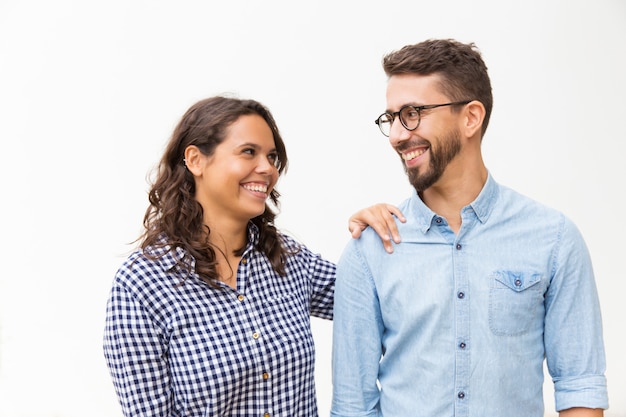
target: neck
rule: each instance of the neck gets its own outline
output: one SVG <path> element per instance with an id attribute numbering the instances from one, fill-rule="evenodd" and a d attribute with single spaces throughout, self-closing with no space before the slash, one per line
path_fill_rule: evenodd
<path id="1" fill-rule="evenodd" d="M 456 233 L 460 229 L 461 223 L 461 210 L 470 203 L 475 200 L 485 185 L 488 176 L 488 172 L 485 166 L 481 163 L 471 167 L 464 166 L 457 169 L 450 165 L 444 174 L 437 183 L 420 193 L 421 200 L 432 210 L 436 213 L 446 218 L 451 227 Z"/>
<path id="2" fill-rule="evenodd" d="M 247 240 L 247 228 L 248 222 L 222 216 L 218 218 L 209 218 L 205 214 L 204 222 L 209 228 L 210 231 L 209 240 L 212 244 L 225 251 L 230 249 L 230 251 L 239 249 L 244 246 Z"/>
<path id="3" fill-rule="evenodd" d="M 210 230 L 209 241 L 215 247 L 217 265 L 217 269 L 220 276 L 220 280 L 233 288 L 236 288 L 237 282 L 237 272 L 241 256 L 235 252 L 245 247 L 247 240 L 247 224 L 241 224 L 241 222 L 230 222 L 222 219 L 218 222 L 209 222 L 205 221 Z"/>

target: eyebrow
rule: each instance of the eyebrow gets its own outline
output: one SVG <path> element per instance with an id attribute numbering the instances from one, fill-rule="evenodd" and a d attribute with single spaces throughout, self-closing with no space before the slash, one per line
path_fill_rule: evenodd
<path id="1" fill-rule="evenodd" d="M 261 146 L 255 143 L 249 142 L 245 142 L 237 146 L 240 148 L 247 147 L 251 147 L 255 149 L 256 150 L 260 150 L 261 148 Z M 275 147 L 274 147 L 270 149 L 270 152 L 277 152 L 277 148 Z"/>
<path id="2" fill-rule="evenodd" d="M 416 102 L 411 102 L 409 103 L 405 103 L 400 106 L 399 109 L 401 109 L 406 106 L 414 106 L 419 107 L 425 105 L 423 104 L 419 104 Z M 389 109 L 386 109 L 385 112 L 390 113 L 395 113 Z"/>

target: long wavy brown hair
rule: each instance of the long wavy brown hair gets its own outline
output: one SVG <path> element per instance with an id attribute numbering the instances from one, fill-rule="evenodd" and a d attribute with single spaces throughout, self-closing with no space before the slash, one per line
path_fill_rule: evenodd
<path id="1" fill-rule="evenodd" d="M 146 211 L 143 222 L 145 230 L 138 240 L 147 257 L 157 259 L 169 251 L 175 253 L 177 248 L 182 248 L 185 256 L 177 257 L 177 269 L 186 273 L 183 282 L 194 269 L 203 281 L 215 286 L 219 276 L 217 271 L 216 250 L 209 242 L 210 228 L 203 223 L 203 208 L 195 198 L 195 183 L 193 175 L 184 166 L 184 150 L 191 145 L 197 146 L 204 155 L 211 156 L 219 144 L 225 139 L 229 126 L 242 116 L 254 114 L 261 116 L 271 128 L 280 165 L 279 176 L 286 170 L 288 162 L 285 145 L 272 115 L 266 107 L 257 101 L 220 96 L 200 100 L 189 108 L 174 130 L 159 164 L 155 169 L 155 178 L 149 192 L 149 206 Z M 282 245 L 274 221 L 277 213 L 267 202 L 264 213 L 250 220 L 259 228 L 258 250 L 266 255 L 276 272 L 285 276 L 285 257 L 289 254 Z M 274 188 L 268 196 L 275 209 L 279 208 L 279 192 Z M 234 252 L 240 256 L 245 247 Z"/>

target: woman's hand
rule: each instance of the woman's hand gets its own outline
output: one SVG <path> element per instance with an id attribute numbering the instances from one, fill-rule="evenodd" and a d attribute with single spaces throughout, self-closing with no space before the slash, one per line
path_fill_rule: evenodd
<path id="1" fill-rule="evenodd" d="M 400 243 L 401 239 L 396 225 L 395 218 L 404 223 L 406 220 L 401 211 L 396 207 L 392 205 L 384 203 L 380 203 L 360 210 L 351 216 L 349 220 L 349 230 L 353 238 L 359 238 L 363 230 L 370 225 L 382 239 L 385 250 L 389 253 L 393 253 L 393 246 L 391 240 L 396 243 Z"/>

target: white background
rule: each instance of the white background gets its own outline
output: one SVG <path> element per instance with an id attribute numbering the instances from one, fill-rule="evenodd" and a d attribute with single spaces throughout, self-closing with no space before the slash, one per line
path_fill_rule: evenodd
<path id="1" fill-rule="evenodd" d="M 0 225 L 2 239 L 0 285 L 0 415 L 4 417 L 121 416 L 102 355 L 101 344 L 106 297 L 114 274 L 138 235 L 147 201 L 146 173 L 155 165 L 173 128 L 186 109 L 201 98 L 225 92 L 259 100 L 271 108 L 285 139 L 292 164 L 277 188 L 283 195 L 279 226 L 335 262 L 348 239 L 347 218 L 357 209 L 381 201 L 399 203 L 411 192 L 398 159 L 372 121 L 385 107 L 385 78 L 379 61 L 386 52 L 432 37 L 449 37 L 478 43 L 492 77 L 495 107 L 483 146 L 486 162 L 496 180 L 565 212 L 581 228 L 591 251 L 603 310 L 611 407 L 606 416 L 626 416 L 626 369 L 624 313 L 626 278 L 624 270 L 624 210 L 626 90 L 626 4 L 623 0 L 429 1 L 172 1 L 0 0 L 0 178 L 2 191 Z M 328 414 L 331 393 L 330 364 L 331 323 L 314 319 L 318 356 L 317 370 L 320 416 Z M 550 379 L 546 384 L 546 413 L 554 413 Z"/>

